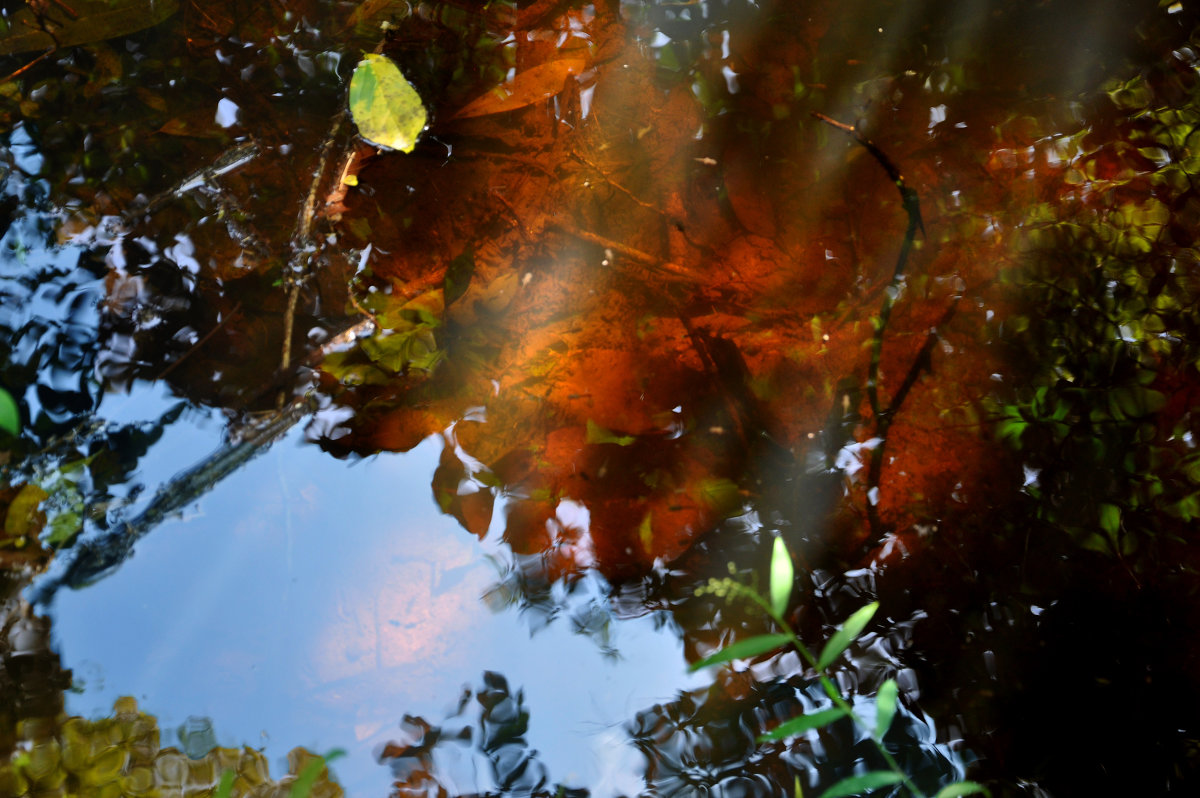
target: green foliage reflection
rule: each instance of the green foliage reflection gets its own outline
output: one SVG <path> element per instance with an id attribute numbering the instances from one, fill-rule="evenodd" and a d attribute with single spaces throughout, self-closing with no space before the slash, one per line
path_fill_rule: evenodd
<path id="1" fill-rule="evenodd" d="M 258 750 L 215 747 L 200 756 L 190 756 L 173 747 L 161 748 L 158 719 L 139 710 L 134 699 L 127 697 L 116 700 L 112 717 L 91 721 L 79 717 L 23 720 L 17 725 L 17 750 L 0 765 L 0 794 L 14 798 L 53 794 L 65 797 L 98 795 L 115 796 L 213 795 L 223 798 L 251 796 L 261 798 L 341 798 L 343 791 L 331 778 L 326 763 L 344 754 L 336 749 L 321 757 L 298 747 L 288 755 L 290 775 L 271 780 L 267 758 Z"/>
<path id="2" fill-rule="evenodd" d="M 1006 276 L 1019 312 L 1003 323 L 1013 362 L 1025 365 L 1008 397 L 996 403 L 998 437 L 1020 452 L 1030 478 L 1025 489 L 1037 519 L 1066 531 L 1078 545 L 1120 558 L 1136 571 L 1165 554 L 1164 546 L 1187 540 L 1183 527 L 1200 517 L 1200 485 L 1195 435 L 1195 371 L 1200 365 L 1194 343 L 1200 339 L 1200 284 L 1194 272 L 1195 235 L 1191 220 L 1200 206 L 1195 178 L 1200 167 L 1200 82 L 1189 80 L 1186 97 L 1157 92 L 1153 74 L 1112 85 L 1107 95 L 1116 107 L 1118 134 L 1097 147 L 1084 131 L 1056 142 L 1068 157 L 1060 199 L 1032 207 L 1023 226 L 1025 256 L 1020 267 Z"/>

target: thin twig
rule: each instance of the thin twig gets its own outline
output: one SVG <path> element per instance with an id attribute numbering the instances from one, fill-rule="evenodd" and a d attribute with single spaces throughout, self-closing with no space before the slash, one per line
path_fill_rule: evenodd
<path id="1" fill-rule="evenodd" d="M 58 47 L 54 45 L 25 65 L 14 71 L 4 78 L 0 79 L 0 83 L 5 83 L 16 78 L 30 69 L 38 63 L 52 54 L 57 51 Z"/>
<path id="2" fill-rule="evenodd" d="M 229 313 L 224 315 L 212 328 L 182 355 L 170 364 L 157 375 L 154 381 L 161 381 L 184 361 L 199 349 L 217 332 L 228 322 L 239 314 L 242 304 L 240 300 Z"/>
<path id="3" fill-rule="evenodd" d="M 823 122 L 848 133 L 876 159 L 896 186 L 908 218 L 907 228 L 875 325 L 866 387 L 869 402 L 875 421 L 875 436 L 881 441 L 872 453 L 867 483 L 867 512 L 873 540 L 882 539 L 882 528 L 877 505 L 887 434 L 892 419 L 907 396 L 921 370 L 927 366 L 932 347 L 937 339 L 936 327 L 930 332 L 924 345 L 909 369 L 900 389 L 885 408 L 880 401 L 878 384 L 883 341 L 894 303 L 899 294 L 903 275 L 918 230 L 925 234 L 917 192 L 906 185 L 901 171 L 888 156 L 854 127 L 814 111 L 813 116 Z M 957 299 L 944 318 L 948 320 L 957 305 Z"/>
<path id="4" fill-rule="evenodd" d="M 873 534 L 873 540 L 880 540 L 882 531 L 878 511 L 878 495 L 872 500 L 870 492 L 880 486 L 888 433 L 897 413 L 922 372 L 932 372 L 932 351 L 940 337 L 939 328 L 949 322 L 954 315 L 961 297 L 956 297 L 937 323 L 927 332 L 925 341 L 916 355 L 896 393 L 883 413 L 876 416 L 875 437 L 879 439 L 879 443 L 872 452 L 867 481 L 868 489 L 868 518 Z"/>
<path id="5" fill-rule="evenodd" d="M 352 285 L 347 294 L 350 303 L 358 312 L 371 321 L 377 330 L 382 330 L 383 328 L 378 319 L 374 314 L 360 303 L 354 293 Z"/>
<path id="6" fill-rule="evenodd" d="M 293 281 L 287 285 L 287 307 L 285 312 L 283 337 L 280 369 L 285 372 L 289 369 L 291 361 L 291 345 L 294 328 L 294 320 L 300 285 L 298 281 Z"/>
<path id="7" fill-rule="evenodd" d="M 549 224 L 574 237 L 607 249 L 624 256 L 647 267 L 659 277 L 671 281 L 695 284 L 702 281 L 702 277 L 684 266 L 659 259 L 649 254 L 615 241 L 581 229 L 561 220 L 555 220 Z"/>
<path id="8" fill-rule="evenodd" d="M 313 254 L 312 230 L 315 223 L 317 202 L 336 139 L 346 118 L 346 112 L 344 108 L 336 114 L 330 130 L 324 141 L 310 187 L 296 223 L 291 242 L 292 255 L 283 278 L 287 293 L 287 304 L 284 321 L 284 333 L 280 363 L 281 370 L 286 371 L 291 365 L 292 338 L 300 287 L 309 275 L 309 267 Z"/>

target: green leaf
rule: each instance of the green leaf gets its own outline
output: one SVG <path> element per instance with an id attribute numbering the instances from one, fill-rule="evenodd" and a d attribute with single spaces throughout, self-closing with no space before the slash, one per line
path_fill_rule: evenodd
<path id="1" fill-rule="evenodd" d="M 891 724 L 897 708 L 898 690 L 898 683 L 893 679 L 888 679 L 880 686 L 876 698 L 876 723 L 874 737 L 881 741 Z"/>
<path id="2" fill-rule="evenodd" d="M 839 708 L 832 708 L 826 710 L 793 718 L 783 723 L 774 729 L 759 736 L 759 742 L 781 739 L 802 734 L 812 729 L 827 725 L 847 715 L 845 711 Z"/>
<path id="3" fill-rule="evenodd" d="M 407 153 L 412 151 L 427 121 L 426 111 L 419 95 L 395 64 L 385 56 L 367 53 L 357 66 L 351 79 L 349 93 L 349 109 L 361 136 L 369 142 L 378 146 Z"/>
<path id="4" fill-rule="evenodd" d="M 335 378 L 344 385 L 352 386 L 361 385 L 379 385 L 386 384 L 391 379 L 387 373 L 371 364 L 362 362 L 360 352 L 356 350 L 350 350 L 343 352 L 332 352 L 321 361 L 321 369 Z"/>
<path id="5" fill-rule="evenodd" d="M 222 772 L 220 780 L 215 794 L 215 798 L 230 798 L 232 794 L 233 785 L 237 775 L 237 771 L 233 769 L 227 769 Z"/>
<path id="6" fill-rule="evenodd" d="M 46 518 L 45 513 L 41 511 L 40 506 L 50 496 L 42 487 L 34 483 L 29 483 L 24 485 L 12 500 L 7 509 L 7 513 L 3 521 L 3 530 L 6 537 L 19 538 L 38 534 L 44 525 Z"/>
<path id="7" fill-rule="evenodd" d="M 786 610 L 794 582 L 794 569 L 790 554 L 781 536 L 776 536 L 774 543 L 770 573 L 770 599 L 773 612 L 778 616 L 782 616 Z"/>
<path id="8" fill-rule="evenodd" d="M 359 342 L 360 348 L 374 363 L 395 373 L 401 374 L 413 369 L 431 371 L 442 358 L 444 353 L 438 349 L 432 330 L 427 325 L 420 325 L 403 332 L 383 331 Z"/>
<path id="9" fill-rule="evenodd" d="M 699 484 L 698 496 L 704 505 L 722 517 L 727 517 L 740 511 L 743 505 L 743 497 L 736 483 L 726 478 L 710 478 L 702 480 Z"/>
<path id="10" fill-rule="evenodd" d="M 586 442 L 590 444 L 614 444 L 620 446 L 628 446 L 635 442 L 636 437 L 627 435 L 619 436 L 589 419 L 586 424 Z"/>
<path id="11" fill-rule="evenodd" d="M 334 749 L 321 756 L 317 756 L 306 764 L 292 784 L 290 792 L 290 798 L 308 798 L 316 781 L 329 762 L 345 756 L 346 752 L 342 749 Z"/>
<path id="12" fill-rule="evenodd" d="M 691 665 L 689 670 L 694 671 L 698 669 L 728 662 L 734 660 L 752 657 L 775 650 L 790 642 L 792 638 L 786 634 L 779 633 L 758 636 L 737 642 L 706 658 Z"/>
<path id="13" fill-rule="evenodd" d="M 823 670 L 841 655 L 858 636 L 866 626 L 878 608 L 878 602 L 873 602 L 856 611 L 830 639 L 825 646 L 818 660 L 817 669 Z"/>
<path id="14" fill-rule="evenodd" d="M 990 792 L 982 785 L 969 781 L 964 781 L 951 784 L 944 787 L 936 794 L 935 798 L 958 798 L 961 796 L 976 794 L 982 794 L 990 796 Z"/>
<path id="15" fill-rule="evenodd" d="M 14 436 L 19 436 L 21 426 L 19 409 L 15 400 L 7 390 L 0 388 L 0 428 Z"/>
<path id="16" fill-rule="evenodd" d="M 449 306 L 466 292 L 475 269 L 475 259 L 473 249 L 469 247 L 452 260 L 448 266 L 443 280 L 444 292 L 444 305 Z"/>
<path id="17" fill-rule="evenodd" d="M 852 796 L 879 788 L 902 782 L 906 779 L 903 774 L 893 771 L 873 771 L 860 775 L 846 778 L 836 783 L 821 794 L 820 798 L 842 798 L 846 796 Z"/>
<path id="18" fill-rule="evenodd" d="M 1108 503 L 1102 503 L 1099 508 L 1100 512 L 1100 524 L 1103 530 L 1110 536 L 1115 536 L 1119 528 L 1121 516 L 1121 509 L 1115 505 Z"/>

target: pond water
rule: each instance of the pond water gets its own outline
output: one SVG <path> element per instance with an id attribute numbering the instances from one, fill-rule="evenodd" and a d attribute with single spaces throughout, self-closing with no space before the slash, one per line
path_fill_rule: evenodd
<path id="1" fill-rule="evenodd" d="M 119 2 L 5 6 L 0 44 L 0 321 L 1 565 L 0 794 L 217 794 L 222 770 L 236 770 L 233 794 L 283 794 L 315 755 L 329 755 L 312 795 L 817 795 L 849 777 L 863 780 L 844 794 L 933 795 L 944 789 L 1006 795 L 1183 794 L 1200 779 L 1200 619 L 1199 323 L 1200 28 L 1188 3 L 1048 2 L 427 2 Z M 421 96 L 429 122 L 411 154 L 379 150 L 359 138 L 345 92 L 355 65 L 366 52 L 387 55 Z M 701 659 L 782 631 L 786 634 L 715 667 L 690 670 Z M 810 729 L 762 738 L 799 716 L 819 718 Z"/>
<path id="2" fill-rule="evenodd" d="M 535 636 L 516 610 L 492 609 L 481 599 L 502 579 L 506 556 L 498 544 L 483 545 L 430 502 L 428 487 L 442 446 L 432 439 L 405 455 L 387 455 L 350 469 L 291 435 L 138 546 L 137 555 L 112 576 L 86 590 L 62 595 L 54 605 L 54 628 L 64 665 L 72 670 L 79 693 L 68 697 L 67 711 L 89 717 L 106 714 L 121 695 L 134 695 L 157 715 L 162 729 L 173 730 L 193 715 L 209 718 L 222 745 L 248 743 L 280 756 L 299 744 L 320 751 L 346 746 L 349 755 L 337 767 L 341 783 L 351 795 L 386 795 L 390 778 L 370 755 L 397 737 L 398 711 L 440 720 L 453 708 L 463 688 L 481 681 L 484 670 L 504 674 L 525 699 L 533 720 L 527 740 L 553 772 L 575 783 L 596 785 L 599 794 L 635 791 L 636 755 L 615 732 L 631 713 L 701 683 L 699 676 L 688 677 L 677 637 L 657 633 L 651 617 L 616 625 L 605 617 L 592 636 L 580 633 L 591 613 L 604 612 L 605 597 L 598 585 L 584 585 L 560 610 L 563 617 Z M 166 443 L 174 453 L 207 453 L 187 431 Z M 211 443 L 219 443 L 219 428 L 209 428 Z"/>

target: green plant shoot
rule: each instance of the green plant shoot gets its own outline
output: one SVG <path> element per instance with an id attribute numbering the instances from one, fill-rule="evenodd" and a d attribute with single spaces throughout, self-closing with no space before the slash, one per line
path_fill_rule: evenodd
<path id="1" fill-rule="evenodd" d="M 786 610 L 793 586 L 794 576 L 794 570 L 790 554 L 782 538 L 776 537 L 774 543 L 770 572 L 770 599 L 773 612 L 778 616 L 782 616 Z"/>
<path id="2" fill-rule="evenodd" d="M 309 762 L 302 770 L 292 785 L 289 798 L 308 798 L 316 781 L 329 762 L 345 756 L 346 752 L 342 749 L 332 749 L 324 755 L 316 758 Z"/>
<path id="3" fill-rule="evenodd" d="M 783 629 L 782 633 L 761 635 L 737 642 L 692 665 L 691 670 L 760 655 L 790 644 L 816 672 L 834 706 L 788 720 L 758 737 L 758 742 L 770 742 L 802 734 L 847 718 L 860 728 L 871 731 L 870 739 L 888 769 L 857 774 L 838 781 L 823 792 L 819 798 L 839 798 L 867 793 L 877 789 L 902 784 L 910 795 L 921 798 L 925 796 L 884 745 L 883 738 L 892 724 L 898 708 L 899 686 L 895 680 L 889 678 L 880 685 L 875 700 L 876 712 L 874 729 L 867 725 L 833 683 L 825 671 L 862 633 L 880 606 L 875 601 L 854 612 L 829 639 L 819 657 L 814 657 L 783 617 L 790 597 L 794 574 L 790 554 L 782 538 L 776 538 L 772 554 L 769 597 L 762 596 L 756 590 L 729 580 L 710 580 L 709 586 L 696 592 L 710 592 L 720 596 L 745 598 L 758 605 Z M 991 795 L 983 785 L 969 781 L 959 781 L 943 787 L 934 798 L 954 798 L 976 794 Z M 794 784 L 794 797 L 799 798 L 803 793 L 798 775 Z"/>
<path id="4" fill-rule="evenodd" d="M 823 670 L 835 661 L 861 633 L 873 616 L 879 606 L 878 602 L 872 602 L 855 612 L 829 640 L 822 651 L 816 666 L 818 670 Z"/>
<path id="5" fill-rule="evenodd" d="M 775 650 L 788 643 L 793 639 L 787 634 L 771 634 L 758 636 L 737 642 L 700 661 L 693 664 L 689 669 L 694 671 L 702 668 L 735 660 L 749 658 Z"/>
<path id="6" fill-rule="evenodd" d="M 0 388 L 0 429 L 16 436 L 20 434 L 20 413 L 16 402 L 12 396 L 7 390 Z"/>
<path id="7" fill-rule="evenodd" d="M 895 716 L 898 699 L 898 685 L 895 680 L 889 678 L 878 688 L 876 700 L 876 722 L 874 734 L 876 740 L 882 741 Z"/>

